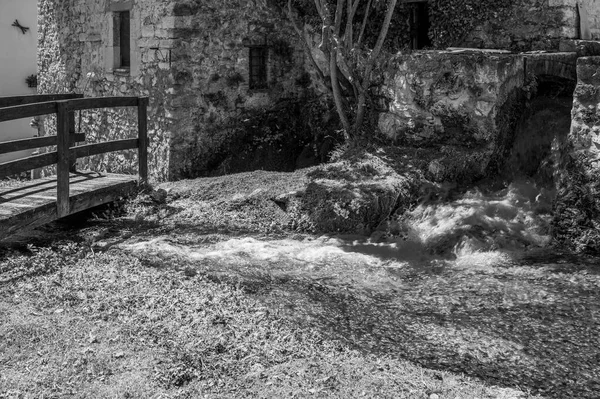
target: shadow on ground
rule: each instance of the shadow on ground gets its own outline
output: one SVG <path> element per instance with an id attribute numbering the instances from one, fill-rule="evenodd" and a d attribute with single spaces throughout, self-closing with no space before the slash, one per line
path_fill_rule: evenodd
<path id="1" fill-rule="evenodd" d="M 230 240 L 230 246 L 213 246 L 205 252 L 199 244 L 196 252 L 177 254 L 164 242 L 153 242 L 153 246 L 167 245 L 148 266 L 175 265 L 188 275 L 201 274 L 214 281 L 240 287 L 248 294 L 259 298 L 282 316 L 295 320 L 299 325 L 316 329 L 361 351 L 395 356 L 415 362 L 425 367 L 462 373 L 479 378 L 490 384 L 518 388 L 553 398 L 595 398 L 600 390 L 600 353 L 597 336 L 600 326 L 599 259 L 544 251 L 506 258 L 502 264 L 490 265 L 484 261 L 490 254 L 473 254 L 472 258 L 446 262 L 443 267 L 417 256 L 394 257 L 395 247 L 338 240 L 342 253 L 331 251 L 320 260 L 311 259 L 310 264 L 300 261 L 307 254 L 288 249 L 289 259 L 266 256 L 265 247 L 251 249 L 259 240 L 252 238 Z M 312 237 L 310 246 L 329 245 L 332 239 Z M 231 257 L 224 260 L 214 254 L 220 251 Z M 256 259 L 256 253 L 262 253 L 263 259 Z"/>

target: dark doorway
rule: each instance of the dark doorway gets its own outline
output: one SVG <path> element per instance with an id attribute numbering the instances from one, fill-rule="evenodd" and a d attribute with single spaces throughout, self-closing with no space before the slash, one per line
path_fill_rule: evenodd
<path id="1" fill-rule="evenodd" d="M 429 4 L 425 1 L 418 2 L 413 2 L 409 3 L 410 17 L 410 25 L 411 49 L 416 50 L 431 46 L 431 41 L 428 35 L 430 26 L 429 15 Z"/>

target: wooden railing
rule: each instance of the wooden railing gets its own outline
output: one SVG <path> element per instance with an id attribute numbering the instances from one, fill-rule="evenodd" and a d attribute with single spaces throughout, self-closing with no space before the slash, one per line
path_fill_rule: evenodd
<path id="1" fill-rule="evenodd" d="M 0 122 L 49 114 L 56 114 L 57 135 L 10 141 L 0 143 L 0 154 L 51 146 L 57 146 L 56 151 L 28 157 L 0 164 L 0 178 L 55 164 L 57 165 L 57 207 L 58 217 L 69 215 L 69 174 L 74 171 L 76 158 L 129 149 L 138 149 L 139 179 L 140 184 L 147 182 L 147 107 L 149 102 L 147 97 L 117 97 L 87 98 L 74 94 L 64 94 L 62 95 L 46 95 L 11 97 L 0 98 Z M 132 139 L 116 140 L 93 144 L 87 144 L 74 147 L 75 143 L 85 141 L 85 134 L 75 132 L 75 122 L 74 111 L 99 108 L 112 108 L 115 107 L 137 107 L 138 115 L 138 138 Z"/>

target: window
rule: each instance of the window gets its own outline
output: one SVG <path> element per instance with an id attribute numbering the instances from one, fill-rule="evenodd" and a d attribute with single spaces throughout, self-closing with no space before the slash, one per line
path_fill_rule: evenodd
<path id="1" fill-rule="evenodd" d="M 428 35 L 430 26 L 429 17 L 428 3 L 424 1 L 416 2 L 409 3 L 410 7 L 410 25 L 411 49 L 417 50 L 426 47 L 431 46 L 431 41 Z"/>
<path id="2" fill-rule="evenodd" d="M 267 71 L 268 49 L 267 47 L 249 47 L 249 88 L 252 90 L 263 89 L 267 89 Z"/>
<path id="3" fill-rule="evenodd" d="M 130 68 L 131 64 L 130 39 L 130 11 L 122 11 L 114 13 L 114 45 L 116 50 L 115 61 L 116 67 L 125 69 Z"/>
<path id="4" fill-rule="evenodd" d="M 120 67 L 130 67 L 130 11 L 124 11 L 119 13 L 119 36 L 120 58 Z"/>

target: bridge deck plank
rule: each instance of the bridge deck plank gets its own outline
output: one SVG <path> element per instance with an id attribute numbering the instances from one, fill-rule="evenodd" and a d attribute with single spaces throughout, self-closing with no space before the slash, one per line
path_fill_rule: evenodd
<path id="1" fill-rule="evenodd" d="M 0 188 L 0 240 L 23 229 L 35 227 L 58 219 L 56 202 L 57 190 L 56 176 L 39 179 L 10 183 Z M 137 187 L 137 176 L 88 172 L 70 173 L 70 214 L 74 213 L 113 201 L 132 192 Z"/>

